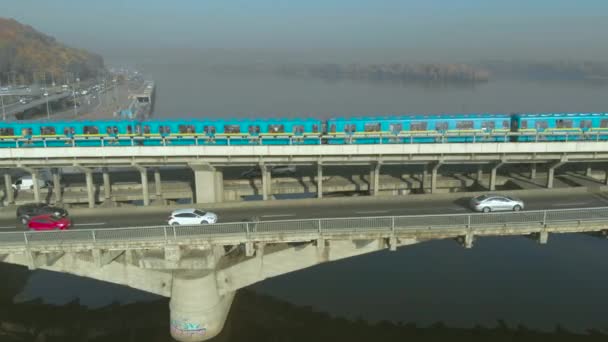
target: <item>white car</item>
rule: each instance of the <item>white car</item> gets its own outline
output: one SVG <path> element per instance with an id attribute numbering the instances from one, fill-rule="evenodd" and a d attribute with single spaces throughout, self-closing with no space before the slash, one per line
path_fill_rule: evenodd
<path id="1" fill-rule="evenodd" d="M 18 178 L 14 184 L 12 184 L 13 189 L 18 190 L 29 189 L 33 189 L 34 187 L 34 182 L 32 176 L 27 175 L 19 178 Z M 46 180 L 38 178 L 37 181 L 40 188 L 44 188 L 50 186 L 50 182 Z"/>
<path id="2" fill-rule="evenodd" d="M 207 212 L 197 209 L 192 208 L 188 209 L 179 209 L 172 212 L 168 220 L 168 225 L 191 225 L 208 224 L 212 224 L 216 223 L 218 218 L 216 214 L 212 212 Z"/>

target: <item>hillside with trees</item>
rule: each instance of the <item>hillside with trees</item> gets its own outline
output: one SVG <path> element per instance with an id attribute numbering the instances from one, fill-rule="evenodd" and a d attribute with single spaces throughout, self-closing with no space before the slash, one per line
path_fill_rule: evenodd
<path id="1" fill-rule="evenodd" d="M 83 80 L 96 76 L 99 71 L 103 70 L 104 66 L 102 57 L 84 50 L 69 47 L 59 42 L 54 38 L 39 32 L 30 26 L 22 24 L 13 19 L 0 18 L 0 79 L 4 85 L 11 79 L 20 84 L 29 84 L 37 78 L 53 78 L 57 80 L 63 80 L 68 74 Z"/>

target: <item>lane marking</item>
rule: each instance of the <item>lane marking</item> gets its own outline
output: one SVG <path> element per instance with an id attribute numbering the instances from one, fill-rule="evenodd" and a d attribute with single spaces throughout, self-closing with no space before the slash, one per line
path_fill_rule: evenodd
<path id="1" fill-rule="evenodd" d="M 76 223 L 75 226 L 87 226 L 100 225 L 104 225 L 107 223 Z"/>
<path id="2" fill-rule="evenodd" d="M 390 211 L 388 210 L 377 210 L 375 211 L 356 211 L 353 213 L 360 214 L 366 214 L 383 213 L 387 213 Z"/>
<path id="3" fill-rule="evenodd" d="M 554 207 L 564 206 L 568 206 L 583 205 L 591 203 L 590 201 L 587 201 L 583 202 L 577 202 L 561 203 L 557 203 L 550 205 Z"/>
<path id="4" fill-rule="evenodd" d="M 17 227 L 15 226 L 0 226 L 0 229 L 14 229 Z"/>
<path id="5" fill-rule="evenodd" d="M 269 218 L 276 217 L 292 217 L 297 215 L 293 214 L 277 214 L 275 215 L 263 215 L 260 217 L 265 217 Z"/>

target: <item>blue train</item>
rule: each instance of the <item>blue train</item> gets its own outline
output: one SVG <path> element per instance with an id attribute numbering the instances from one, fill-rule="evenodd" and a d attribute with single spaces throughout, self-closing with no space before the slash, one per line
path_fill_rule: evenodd
<path id="1" fill-rule="evenodd" d="M 359 144 L 404 143 L 467 142 L 517 141 L 597 139 L 608 140 L 608 113 L 531 113 L 503 114 L 482 113 L 478 114 L 397 115 L 336 118 L 325 120 L 312 118 L 230 119 L 132 120 L 28 121 L 0 122 L 0 147 L 79 146 L 121 146 L 138 144 L 147 146 L 164 145 L 260 145 L 315 144 Z"/>

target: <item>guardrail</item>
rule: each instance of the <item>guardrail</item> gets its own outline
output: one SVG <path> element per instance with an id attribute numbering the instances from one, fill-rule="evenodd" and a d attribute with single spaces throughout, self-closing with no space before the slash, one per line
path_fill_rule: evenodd
<path id="1" fill-rule="evenodd" d="M 173 134 L 169 136 L 163 136 L 154 134 L 144 135 L 139 134 L 116 136 L 103 134 L 68 136 L 59 134 L 55 135 L 24 137 L 10 136 L 0 137 L 0 147 L 11 148 L 52 147 L 103 147 L 132 146 L 210 145 L 219 145 L 224 146 L 239 145 L 288 145 L 311 144 L 317 145 L 330 144 L 402 144 L 425 143 L 456 143 L 460 142 L 473 143 L 506 143 L 514 141 L 521 142 L 547 142 L 554 141 L 558 142 L 579 141 L 608 141 L 608 131 L 582 132 L 552 131 L 550 132 L 515 132 L 493 133 L 474 132 L 466 133 L 424 133 L 376 134 L 372 133 L 349 135 L 351 134 L 332 134 L 318 135 L 310 134 L 302 135 L 286 134 L 260 135 L 236 134 L 228 136 L 211 136 L 204 134 Z"/>
<path id="2" fill-rule="evenodd" d="M 328 234 L 366 234 L 379 233 L 394 234 L 409 231 L 433 231 L 437 232 L 458 229 L 502 228 L 517 229 L 543 228 L 567 224 L 577 224 L 606 221 L 608 227 L 608 206 L 595 208 L 529 211 L 477 214 L 460 214 L 364 217 L 288 220 L 227 223 L 208 225 L 182 226 L 157 226 L 36 232 L 0 232 L 0 247 L 30 247 L 34 246 L 57 247 L 68 245 L 86 244 L 87 246 L 104 245 L 117 242 L 129 242 L 138 243 L 143 242 L 164 244 L 197 239 L 235 237 L 244 242 L 252 238 L 267 238 L 277 235 L 285 236 L 303 234 L 321 235 Z"/>

